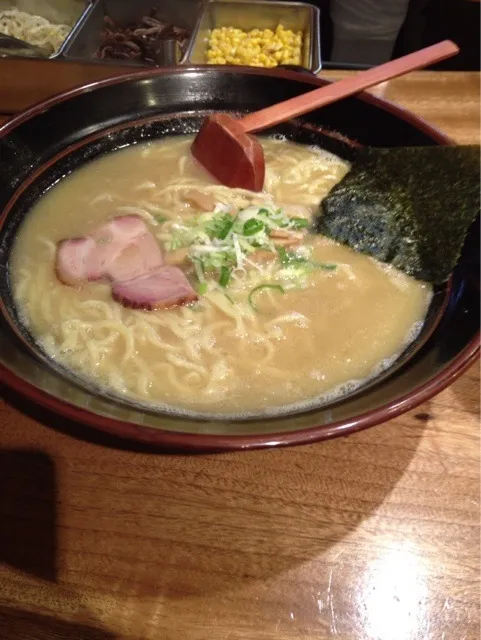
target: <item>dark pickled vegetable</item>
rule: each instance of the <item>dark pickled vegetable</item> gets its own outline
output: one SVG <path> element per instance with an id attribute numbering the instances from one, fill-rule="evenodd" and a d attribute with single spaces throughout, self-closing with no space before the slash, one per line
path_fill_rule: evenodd
<path id="1" fill-rule="evenodd" d="M 417 278 L 435 283 L 447 281 L 459 258 L 468 229 L 479 214 L 480 194 L 479 146 L 434 146 L 425 148 L 361 149 L 350 171 L 322 202 L 320 214 L 315 222 L 317 231 L 360 252 L 368 254 Z"/>
<path id="2" fill-rule="evenodd" d="M 105 26 L 102 32 L 102 41 L 95 54 L 98 59 L 132 60 L 153 65 L 161 64 L 162 41 L 171 40 L 177 41 L 181 55 L 185 52 L 191 33 L 189 29 L 174 25 L 161 20 L 156 17 L 157 10 L 153 8 L 149 16 L 142 17 L 139 21 L 125 26 L 119 25 L 106 15 L 104 19 Z"/>

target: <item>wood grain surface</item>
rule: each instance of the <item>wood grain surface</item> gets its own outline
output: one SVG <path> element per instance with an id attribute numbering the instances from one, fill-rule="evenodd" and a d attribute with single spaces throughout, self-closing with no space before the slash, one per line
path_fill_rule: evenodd
<path id="1" fill-rule="evenodd" d="M 71 426 L 3 389 L 0 404 L 0 639 L 5 640 L 315 640 L 333 638 L 344 640 L 478 640 L 480 631 L 479 482 L 479 371 L 476 365 L 436 398 L 400 418 L 345 439 L 291 449 L 202 456 L 161 455 Z M 387 97 L 410 108 L 462 143 L 479 142 L 479 74 L 418 72 L 380 88 Z M 15 99 L 1 86 L 0 113 L 8 113 Z M 36 95 L 33 83 L 29 101 L 46 91 L 45 83 Z"/>

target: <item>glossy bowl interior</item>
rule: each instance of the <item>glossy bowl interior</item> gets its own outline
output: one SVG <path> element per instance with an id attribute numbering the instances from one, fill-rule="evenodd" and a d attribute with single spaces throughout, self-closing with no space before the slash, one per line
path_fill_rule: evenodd
<path id="1" fill-rule="evenodd" d="M 0 132 L 0 267 L 0 313 L 0 378 L 30 398 L 70 418 L 116 434 L 156 444 L 193 449 L 241 448 L 306 442 L 341 435 L 381 422 L 418 404 L 446 386 L 474 360 L 479 348 L 479 287 L 476 258 L 479 254 L 479 233 L 471 229 L 462 258 L 449 285 L 437 288 L 423 332 L 390 369 L 346 398 L 311 411 L 273 417 L 264 414 L 248 420 L 231 420 L 205 415 L 168 415 L 106 394 L 82 382 L 44 356 L 21 323 L 13 303 L 8 274 L 8 260 L 16 232 L 35 201 L 58 180 L 86 162 L 114 149 L 159 137 L 196 132 L 204 114 L 217 109 L 244 113 L 313 89 L 323 81 L 287 71 L 196 69 L 140 73 L 102 82 L 48 101 L 15 119 Z M 371 96 L 353 97 L 276 129 L 300 143 L 317 144 L 350 160 L 357 145 L 392 146 L 447 144 L 449 140 L 410 114 Z"/>

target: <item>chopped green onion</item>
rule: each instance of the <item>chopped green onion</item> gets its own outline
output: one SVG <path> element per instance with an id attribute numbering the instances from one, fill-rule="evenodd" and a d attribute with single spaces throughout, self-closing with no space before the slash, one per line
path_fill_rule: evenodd
<path id="1" fill-rule="evenodd" d="M 243 236 L 249 236 L 254 235 L 265 228 L 263 222 L 254 218 L 250 218 L 250 219 L 246 221 L 243 227 Z"/>
<path id="2" fill-rule="evenodd" d="M 226 239 L 227 236 L 231 230 L 234 224 L 234 219 L 229 216 L 230 218 L 231 219 L 225 221 L 223 229 L 220 231 L 217 237 L 222 240 Z"/>
<path id="3" fill-rule="evenodd" d="M 257 312 L 259 311 L 254 302 L 253 297 L 254 295 L 262 290 L 269 289 L 278 291 L 284 295 L 285 292 L 282 286 L 274 284 L 261 284 L 253 289 L 249 294 L 248 301 L 251 307 Z"/>
<path id="4" fill-rule="evenodd" d="M 308 272 L 314 269 L 333 270 L 337 268 L 337 264 L 316 262 L 310 260 L 305 257 L 297 255 L 296 253 L 287 251 L 284 247 L 279 247 L 277 250 L 281 264 L 286 267 L 304 267 Z"/>
<path id="5" fill-rule="evenodd" d="M 224 293 L 225 296 L 232 305 L 236 304 L 235 303 L 234 299 L 226 293 Z"/>
<path id="6" fill-rule="evenodd" d="M 277 251 L 278 251 L 278 253 L 281 264 L 285 266 L 289 264 L 289 258 L 287 250 L 283 247 L 279 247 Z"/>
<path id="7" fill-rule="evenodd" d="M 270 236 L 274 230 L 283 228 L 290 229 L 307 227 L 309 223 L 306 219 L 299 217 L 289 218 L 282 209 L 266 204 L 259 206 L 251 205 L 243 209 L 234 217 L 224 210 L 216 212 L 207 212 L 191 218 L 181 224 L 174 222 L 169 239 L 165 243 L 165 248 L 170 251 L 183 247 L 188 247 L 188 259 L 193 263 L 198 282 L 202 283 L 207 279 L 215 279 L 220 287 L 224 288 L 229 285 L 234 269 L 244 269 L 249 260 L 249 256 L 258 249 L 275 252 L 276 248 Z M 323 269 L 334 269 L 335 266 L 317 265 L 310 261 L 310 248 L 289 251 L 281 246 L 278 251 L 279 260 L 282 266 L 282 278 L 290 281 L 307 276 L 317 267 Z M 163 211 L 158 209 L 155 215 L 157 220 L 164 220 Z"/>
<path id="8" fill-rule="evenodd" d="M 231 269 L 225 266 L 222 266 L 220 272 L 219 282 L 220 286 L 225 287 L 226 287 L 230 279 L 231 273 Z"/>
<path id="9" fill-rule="evenodd" d="M 207 293 L 208 287 L 207 283 L 205 282 L 200 282 L 197 287 L 198 292 L 200 295 L 204 295 Z"/>
<path id="10" fill-rule="evenodd" d="M 298 217 L 295 217 L 291 218 L 291 225 L 290 223 L 291 228 L 295 229 L 299 229 L 304 228 L 308 226 L 309 222 L 306 218 Z"/>
<path id="11" fill-rule="evenodd" d="M 162 224 L 168 220 L 168 219 L 169 218 L 162 214 L 153 214 L 154 219 L 156 220 L 158 224 Z"/>
<path id="12" fill-rule="evenodd" d="M 299 256 L 292 252 L 287 251 L 284 247 L 280 247 L 277 249 L 280 261 L 283 266 L 296 265 L 309 263 L 306 257 Z"/>

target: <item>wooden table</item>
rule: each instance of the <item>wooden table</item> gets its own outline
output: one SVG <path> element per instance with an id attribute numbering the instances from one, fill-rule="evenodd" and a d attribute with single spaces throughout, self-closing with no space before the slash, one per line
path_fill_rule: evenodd
<path id="1" fill-rule="evenodd" d="M 479 638 L 479 376 L 477 365 L 439 396 L 398 419 L 346 439 L 292 449 L 203 456 L 158 455 L 80 430 L 73 433 L 59 419 L 32 407 L 5 390 L 0 405 L 0 638 L 4 640 L 89 639 L 196 640 L 308 640 L 334 638 L 349 640 L 474 640 Z M 385 95 L 420 114 L 461 143 L 479 141 L 479 75 L 467 73 L 417 73 L 389 84 Z M 16 98 L 0 90 L 0 103 L 12 105 Z M 32 88 L 30 98 L 41 95 Z"/>

